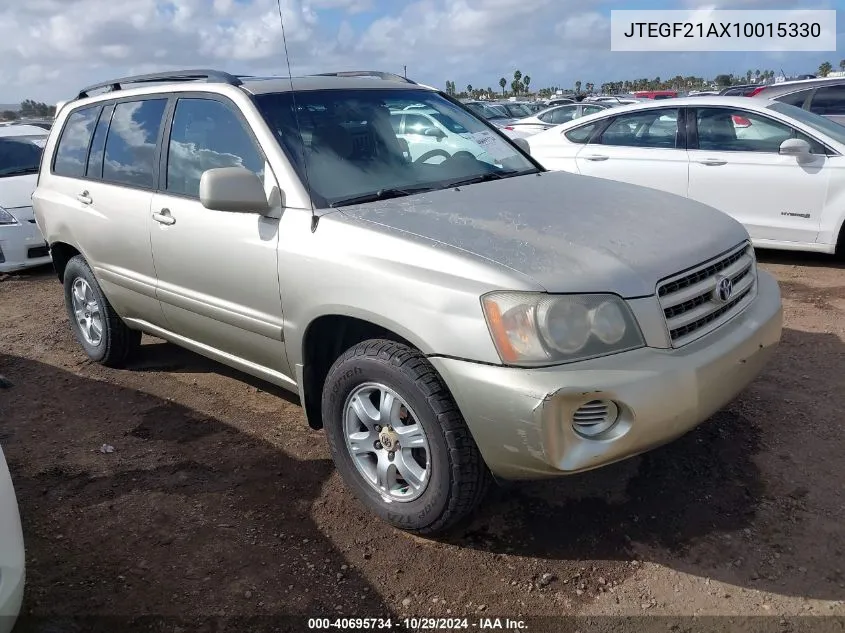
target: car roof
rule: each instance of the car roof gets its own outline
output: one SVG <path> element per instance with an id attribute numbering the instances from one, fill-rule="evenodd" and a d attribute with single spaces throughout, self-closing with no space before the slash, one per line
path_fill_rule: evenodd
<path id="1" fill-rule="evenodd" d="M 829 85 L 838 85 L 845 84 L 845 77 L 837 77 L 833 78 L 818 78 L 802 80 L 787 81 L 769 85 L 755 97 L 768 97 L 774 94 L 780 94 L 797 91 L 806 88 L 811 88 Z"/>
<path id="2" fill-rule="evenodd" d="M 610 116 L 614 117 L 624 113 L 678 107 L 691 107 L 714 106 L 749 109 L 759 111 L 765 110 L 769 104 L 768 101 L 764 104 L 746 97 L 738 96 L 703 96 L 699 97 L 689 97 L 654 100 L 610 108 L 606 108 L 599 112 L 587 115 L 560 125 L 567 128 L 579 126 L 594 120 L 599 120 Z"/>
<path id="3" fill-rule="evenodd" d="M 251 94 L 256 95 L 271 93 L 290 92 L 292 88 L 297 91 L 346 90 L 377 89 L 416 89 L 430 91 L 434 89 L 419 84 L 365 77 L 304 76 L 306 77 L 277 77 L 243 78 L 242 88 Z"/>
<path id="4" fill-rule="evenodd" d="M 49 132 L 42 128 L 31 125 L 19 124 L 21 125 L 16 125 L 0 126 L 0 137 L 33 136 L 47 136 Z"/>

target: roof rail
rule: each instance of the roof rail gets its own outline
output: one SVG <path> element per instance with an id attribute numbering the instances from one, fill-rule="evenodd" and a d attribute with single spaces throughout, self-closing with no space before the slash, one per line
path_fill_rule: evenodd
<path id="1" fill-rule="evenodd" d="M 107 88 L 111 91 L 120 91 L 123 84 L 132 84 L 189 81 L 205 80 L 206 82 L 223 83 L 239 87 L 243 82 L 238 77 L 222 71 L 203 69 L 194 69 L 192 70 L 178 70 L 132 76 L 114 79 L 104 82 L 85 87 L 78 94 L 77 99 L 88 97 L 91 91 Z"/>
<path id="2" fill-rule="evenodd" d="M 406 83 L 417 85 L 417 83 L 403 76 L 392 73 L 380 71 L 340 71 L 342 72 L 319 73 L 315 76 L 353 77 L 371 77 L 391 81 L 395 81 L 397 80 Z"/>

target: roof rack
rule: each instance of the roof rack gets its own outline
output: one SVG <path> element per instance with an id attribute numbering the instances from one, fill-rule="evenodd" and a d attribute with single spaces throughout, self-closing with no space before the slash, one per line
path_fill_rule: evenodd
<path id="1" fill-rule="evenodd" d="M 78 94 L 77 99 L 88 97 L 91 91 L 107 88 L 111 91 L 120 91 L 123 84 L 133 84 L 205 80 L 206 82 L 223 83 L 237 87 L 243 83 L 240 78 L 222 71 L 203 69 L 195 69 L 193 70 L 178 70 L 132 76 L 114 79 L 83 88 Z"/>
<path id="2" fill-rule="evenodd" d="M 371 77 L 391 81 L 400 81 L 406 83 L 417 85 L 417 83 L 403 76 L 392 73 L 380 71 L 340 71 L 342 72 L 319 73 L 315 76 L 351 77 Z"/>

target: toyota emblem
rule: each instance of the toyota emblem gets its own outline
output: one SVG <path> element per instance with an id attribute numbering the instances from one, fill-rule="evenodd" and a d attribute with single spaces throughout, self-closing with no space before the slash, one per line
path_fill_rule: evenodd
<path id="1" fill-rule="evenodd" d="M 717 281 L 716 288 L 714 293 L 717 300 L 722 303 L 726 302 L 731 298 L 733 291 L 732 280 L 728 277 L 723 276 Z"/>

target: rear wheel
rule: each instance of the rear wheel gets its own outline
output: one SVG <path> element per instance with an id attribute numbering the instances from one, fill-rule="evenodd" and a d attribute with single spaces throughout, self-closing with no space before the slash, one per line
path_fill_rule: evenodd
<path id="1" fill-rule="evenodd" d="M 102 291 L 85 259 L 80 254 L 69 260 L 64 272 L 64 284 L 65 302 L 72 329 L 76 338 L 91 359 L 104 365 L 112 367 L 122 367 L 140 345 L 141 332 L 129 329 L 116 313 Z"/>
<path id="2" fill-rule="evenodd" d="M 349 488 L 370 510 L 395 527 L 418 533 L 431 534 L 445 531 L 472 512 L 486 491 L 490 476 L 476 445 L 450 393 L 434 369 L 421 353 L 400 343 L 377 339 L 360 343 L 343 354 L 330 369 L 323 391 L 322 413 L 330 449 L 338 470 Z"/>

